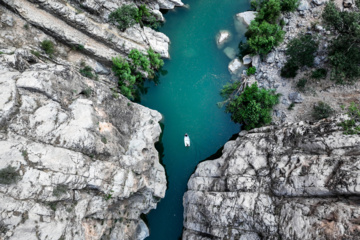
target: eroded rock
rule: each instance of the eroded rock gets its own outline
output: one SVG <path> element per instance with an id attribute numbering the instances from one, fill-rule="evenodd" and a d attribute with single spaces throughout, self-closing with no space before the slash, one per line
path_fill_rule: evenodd
<path id="1" fill-rule="evenodd" d="M 360 198 L 360 186 L 358 180 L 360 176 L 360 139 L 355 135 L 344 135 L 338 124 L 340 119 L 332 119 L 310 124 L 302 122 L 294 124 L 285 124 L 281 126 L 272 126 L 241 132 L 236 140 L 225 143 L 222 156 L 218 159 L 207 161 L 200 163 L 188 183 L 188 190 L 184 196 L 184 226 L 183 239 L 209 239 L 258 239 L 261 235 L 261 239 L 334 239 L 339 238 L 358 239 L 359 222 L 354 220 L 360 216 L 360 210 L 357 203 Z"/>

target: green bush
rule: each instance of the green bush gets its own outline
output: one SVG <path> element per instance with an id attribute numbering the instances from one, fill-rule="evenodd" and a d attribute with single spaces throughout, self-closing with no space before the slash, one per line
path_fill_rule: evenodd
<path id="1" fill-rule="evenodd" d="M 136 20 L 135 20 L 138 15 L 138 9 L 136 6 L 130 5 L 122 5 L 121 7 L 114 11 L 110 13 L 109 17 L 109 21 L 114 24 L 122 31 L 124 31 L 136 23 Z"/>
<path id="2" fill-rule="evenodd" d="M 238 46 L 239 52 L 239 56 L 238 54 L 239 59 L 241 59 L 246 55 L 255 53 L 254 52 L 252 48 L 251 48 L 247 42 L 245 42 L 245 43 L 241 41 Z"/>
<path id="3" fill-rule="evenodd" d="M 15 167 L 7 166 L 9 167 L 4 168 L 0 170 L 0 184 L 6 184 L 6 185 L 14 183 L 18 180 L 19 176 L 20 176 L 18 172 L 17 172 Z"/>
<path id="4" fill-rule="evenodd" d="M 248 76 L 253 75 L 256 73 L 256 67 L 249 67 L 246 72 L 247 72 L 247 74 Z"/>
<path id="5" fill-rule="evenodd" d="M 327 74 L 327 70 L 323 68 L 318 68 L 320 69 L 315 69 L 317 70 L 313 71 L 311 77 L 317 79 L 322 79 L 326 78 Z"/>
<path id="6" fill-rule="evenodd" d="M 359 124 L 360 118 L 360 106 L 352 102 L 349 107 L 348 110 L 347 114 L 350 119 L 344 121 L 339 124 L 343 129 L 343 133 L 347 135 L 360 134 L 360 128 Z"/>
<path id="7" fill-rule="evenodd" d="M 154 28 L 158 28 L 160 26 L 159 22 L 156 17 L 152 14 L 146 6 L 147 5 L 143 4 L 137 8 L 136 6 L 128 5 L 123 5 L 119 8 L 111 13 L 110 13 L 109 17 L 109 21 L 114 24 L 122 31 L 123 31 L 132 26 L 136 23 L 139 23 L 142 27 L 146 26 Z"/>
<path id="8" fill-rule="evenodd" d="M 246 34 L 248 38 L 248 43 L 252 50 L 258 53 L 262 54 L 266 54 L 270 52 L 272 48 L 278 45 L 283 39 L 285 33 L 278 24 L 271 24 L 265 21 L 263 21 L 260 23 L 256 21 L 252 21 Z"/>
<path id="9" fill-rule="evenodd" d="M 305 87 L 307 83 L 307 79 L 303 78 L 302 78 L 297 82 L 296 86 L 299 90 L 299 91 L 303 92 L 305 91 Z"/>
<path id="10" fill-rule="evenodd" d="M 56 186 L 57 187 L 53 189 L 53 194 L 55 197 L 59 197 L 67 192 L 68 188 L 67 185 L 61 184 L 60 184 Z"/>
<path id="11" fill-rule="evenodd" d="M 265 1 L 261 1 L 258 8 L 258 12 L 256 16 L 256 20 L 257 22 L 266 21 L 270 23 L 275 23 L 280 15 L 281 13 L 281 1 L 279 0 L 269 0 Z"/>
<path id="12" fill-rule="evenodd" d="M 269 124 L 272 120 L 272 107 L 279 103 L 279 98 L 280 94 L 275 94 L 274 90 L 259 89 L 256 82 L 249 87 L 248 85 L 244 90 L 239 96 L 235 96 L 227 103 L 226 108 L 226 112 L 231 113 L 231 118 L 234 122 L 239 123 L 244 125 L 244 129 L 248 130 L 259 127 Z M 229 89 L 233 89 L 237 88 L 233 86 L 231 87 L 227 87 L 226 92 L 229 93 Z M 235 86 L 239 86 L 238 83 L 234 83 Z M 229 95 L 224 93 L 223 95 Z"/>
<path id="13" fill-rule="evenodd" d="M 112 69 L 114 73 L 118 78 L 119 87 L 122 94 L 132 100 L 134 100 L 139 91 L 142 89 L 144 76 L 143 72 L 146 72 L 149 78 L 153 79 L 156 70 L 162 67 L 164 63 L 162 59 L 160 59 L 160 55 L 156 53 L 151 49 L 148 50 L 148 54 L 147 56 L 140 52 L 136 49 L 132 49 L 128 56 L 131 61 L 129 62 L 121 58 L 113 58 L 113 64 Z"/>
<path id="14" fill-rule="evenodd" d="M 296 63 L 299 67 L 306 66 L 312 67 L 314 63 L 315 54 L 318 48 L 318 44 L 313 38 L 311 35 L 306 35 L 300 34 L 295 38 L 290 41 L 287 47 L 286 51 L 286 55 Z"/>
<path id="15" fill-rule="evenodd" d="M 334 112 L 334 110 L 327 104 L 323 102 L 318 102 L 318 104 L 314 106 L 313 110 L 312 115 L 316 120 L 318 120 L 330 117 Z"/>
<path id="16" fill-rule="evenodd" d="M 93 69 L 89 66 L 85 65 L 82 69 L 79 70 L 80 74 L 85 77 L 92 79 L 96 76 L 93 73 Z"/>
<path id="17" fill-rule="evenodd" d="M 300 35 L 290 41 L 287 47 L 286 54 L 288 58 L 288 61 L 281 70 L 281 77 L 291 78 L 295 77 L 299 68 L 305 66 L 309 66 L 309 67 L 313 66 L 315 57 L 314 55 L 318 47 L 318 43 L 313 39 L 311 35 Z"/>
<path id="18" fill-rule="evenodd" d="M 139 6 L 138 13 L 135 20 L 143 26 L 143 25 L 154 28 L 155 29 L 159 27 L 160 25 L 158 21 L 155 16 L 151 13 L 150 12 L 148 8 L 147 8 L 145 4 L 141 4 L 143 5 Z"/>
<path id="19" fill-rule="evenodd" d="M 333 2 L 329 2 L 324 9 L 322 16 L 326 27 L 334 32 L 336 37 L 330 43 L 328 56 L 331 67 L 332 65 L 331 78 L 339 83 L 349 82 L 353 81 L 360 76 L 360 68 L 359 64 L 360 60 L 360 41 L 358 40 L 360 37 L 360 13 L 353 11 L 346 11 L 342 12 L 337 8 Z"/>
<path id="20" fill-rule="evenodd" d="M 282 0 L 281 3 L 281 11 L 286 12 L 294 12 L 297 8 L 299 5 L 299 0 Z"/>
<path id="21" fill-rule="evenodd" d="M 291 60 L 287 62 L 281 70 L 281 76 L 287 78 L 294 78 L 297 74 L 297 72 L 299 68 L 297 64 L 293 61 L 292 62 Z"/>
<path id="22" fill-rule="evenodd" d="M 41 47 L 45 52 L 47 54 L 50 56 L 52 56 L 54 54 L 55 50 L 55 48 L 53 42 L 50 40 L 45 40 L 43 41 L 42 41 L 40 45 Z"/>

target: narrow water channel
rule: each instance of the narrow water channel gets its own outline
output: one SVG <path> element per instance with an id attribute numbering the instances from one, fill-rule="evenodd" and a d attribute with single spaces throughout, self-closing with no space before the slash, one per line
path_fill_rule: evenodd
<path id="1" fill-rule="evenodd" d="M 233 39 L 226 46 L 234 47 L 237 52 L 237 46 L 244 33 L 235 32 L 234 14 L 250 9 L 249 0 L 183 0 L 184 3 L 190 5 L 189 9 L 178 8 L 165 14 L 166 23 L 160 30 L 171 39 L 170 55 L 171 59 L 165 61 L 164 69 L 168 73 L 160 77 L 160 82 L 156 87 L 154 83 L 147 83 L 148 92 L 141 97 L 141 104 L 158 111 L 163 114 L 163 133 L 162 142 L 164 150 L 162 160 L 165 166 L 168 178 L 168 187 L 165 198 L 159 203 L 156 210 L 152 210 L 147 217 L 151 235 L 146 240 L 177 240 L 181 236 L 183 220 L 183 212 L 182 197 L 187 188 L 187 181 L 198 163 L 216 152 L 231 136 L 239 131 L 239 126 L 231 122 L 229 115 L 224 113 L 224 109 L 219 109 L 216 103 L 222 100 L 219 94 L 220 90 L 231 78 L 227 68 L 230 59 L 224 54 L 223 49 L 218 49 L 215 40 L 216 34 L 221 30 L 229 30 L 233 35 Z M 191 148 L 185 148 L 183 137 L 185 133 L 189 134 L 191 141 Z"/>

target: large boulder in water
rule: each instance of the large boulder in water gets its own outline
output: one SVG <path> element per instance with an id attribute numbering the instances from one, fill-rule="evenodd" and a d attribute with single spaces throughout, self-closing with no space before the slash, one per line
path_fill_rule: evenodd
<path id="1" fill-rule="evenodd" d="M 247 11 L 245 12 L 244 12 L 236 14 L 236 18 L 240 21 L 242 22 L 247 26 L 249 26 L 252 20 L 254 20 L 256 16 L 257 12 L 255 11 Z"/>

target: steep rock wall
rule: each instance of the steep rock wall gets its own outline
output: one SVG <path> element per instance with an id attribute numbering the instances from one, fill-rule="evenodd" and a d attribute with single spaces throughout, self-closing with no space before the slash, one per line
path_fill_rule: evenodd
<path id="1" fill-rule="evenodd" d="M 239 137 L 234 141 L 228 142 L 225 146 L 221 158 L 200 163 L 188 183 L 188 190 L 184 197 L 184 228 L 183 239 L 291 239 L 359 239 L 360 234 L 360 210 L 359 206 L 360 188 L 359 182 L 360 176 L 360 140 L 358 136 L 350 135 L 344 135 L 338 125 L 338 119 L 313 123 L 289 123 L 282 126 L 271 126 L 240 133 Z"/>
<path id="2" fill-rule="evenodd" d="M 142 28 L 138 24 L 122 32 L 107 23 L 108 14 L 123 4 L 143 4 L 139 1 L 100 1 L 94 0 L 76 1 L 0 0 L 0 171 L 10 166 L 18 176 L 11 184 L 0 183 L 0 239 L 117 239 L 144 239 L 150 233 L 140 217 L 156 207 L 157 202 L 165 196 L 166 178 L 154 145 L 159 139 L 161 129 L 158 123 L 161 119 L 160 113 L 132 102 L 117 93 L 116 86 L 117 79 L 112 75 L 109 67 L 112 56 L 126 56 L 134 48 L 144 52 L 151 47 L 164 57 L 168 57 L 169 39 L 163 34 L 146 27 Z M 184 4 L 175 0 L 161 0 L 145 3 L 162 19 L 160 8 L 170 9 Z M 55 43 L 55 52 L 51 57 L 41 49 L 40 42 L 47 38 Z M 86 65 L 92 67 L 97 76 L 92 79 L 81 76 L 79 70 Z"/>

